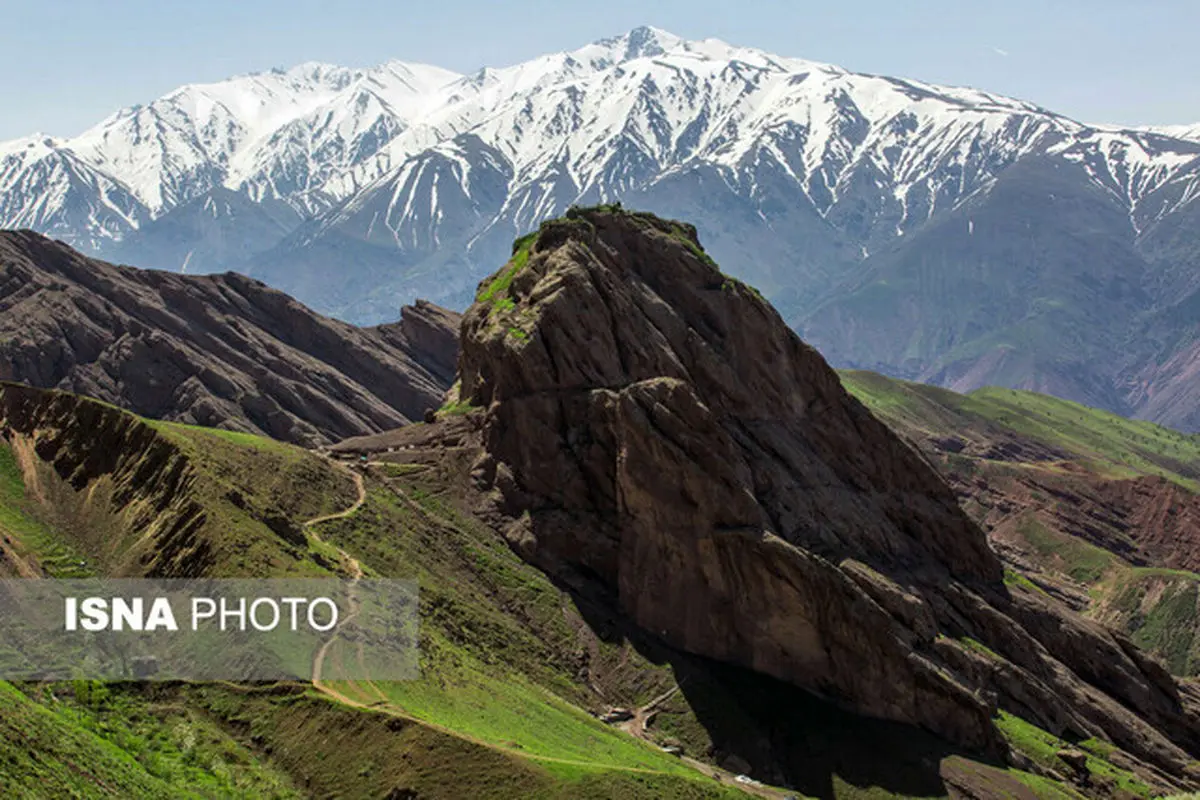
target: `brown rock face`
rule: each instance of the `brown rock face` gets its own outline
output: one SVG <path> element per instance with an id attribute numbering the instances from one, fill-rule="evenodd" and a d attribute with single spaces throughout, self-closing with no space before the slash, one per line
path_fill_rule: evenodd
<path id="1" fill-rule="evenodd" d="M 520 241 L 512 261 L 484 285 L 463 323 L 460 399 L 485 408 L 485 456 L 474 471 L 509 521 L 507 535 L 518 552 L 582 591 L 604 590 L 642 627 L 683 650 L 752 668 L 820 693 L 862 713 L 921 725 L 961 745 L 995 751 L 1004 749 L 990 719 L 996 703 L 1056 732 L 1105 737 L 1170 774 L 1180 775 L 1200 743 L 1174 682 L 1125 641 L 1041 595 L 1005 587 L 1001 563 L 928 463 L 843 391 L 836 375 L 753 290 L 721 274 L 699 247 L 693 228 L 646 215 L 594 210 L 543 225 L 539 235 Z M 970 637 L 999 655 L 986 658 L 962 643 Z"/>
<path id="2" fill-rule="evenodd" d="M 437 407 L 453 375 L 458 316 L 424 302 L 405 309 L 400 323 L 363 330 L 323 317 L 261 283 L 239 275 L 190 276 L 120 267 L 86 258 L 61 243 L 24 231 L 0 233 L 0 378 L 89 395 L 150 417 L 259 433 L 303 445 L 315 445 L 390 428 L 420 417 L 426 408 Z"/>
<path id="3" fill-rule="evenodd" d="M 442 385 L 448 387 L 455 380 L 459 347 L 459 331 L 462 315 L 424 300 L 417 300 L 414 305 L 402 307 L 400 322 L 377 326 L 374 330 L 397 348 L 407 353 L 430 373 Z"/>

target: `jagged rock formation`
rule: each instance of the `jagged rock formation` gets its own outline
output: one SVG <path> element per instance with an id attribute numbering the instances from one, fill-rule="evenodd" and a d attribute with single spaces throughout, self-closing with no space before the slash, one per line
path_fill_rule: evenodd
<path id="1" fill-rule="evenodd" d="M 454 372 L 458 315 L 424 302 L 405 308 L 400 322 L 363 330 L 323 317 L 281 293 L 241 275 L 187 276 L 115 266 L 84 257 L 64 244 L 25 231 L 0 233 L 0 379 L 62 389 L 95 397 L 150 417 L 265 434 L 305 446 L 390 428 L 421 417 L 425 409 L 438 406 Z"/>
<path id="2" fill-rule="evenodd" d="M 1178 683 L 1128 641 L 1018 581 L 1006 583 L 1000 562 L 932 467 L 843 390 L 836 375 L 754 290 L 723 275 L 704 253 L 691 226 L 611 209 L 592 209 L 543 225 L 539 233 L 518 242 L 511 262 L 480 287 L 477 301 L 464 318 L 458 403 L 481 407 L 484 454 L 473 467 L 477 481 L 491 496 L 510 542 L 519 553 L 583 592 L 603 591 L 640 626 L 679 649 L 752 668 L 815 691 L 861 713 L 921 725 L 958 744 L 994 753 L 1004 749 L 991 719 L 998 706 L 1065 736 L 1112 740 L 1146 776 L 1164 785 L 1193 785 L 1190 766 L 1200 747 L 1193 689 Z"/>
<path id="3" fill-rule="evenodd" d="M 462 315 L 424 300 L 418 300 L 412 305 L 403 307 L 400 321 L 370 329 L 378 333 L 384 340 L 398 349 L 407 353 L 423 367 L 442 386 L 449 387 L 455 380 L 459 347 L 459 330 Z"/>

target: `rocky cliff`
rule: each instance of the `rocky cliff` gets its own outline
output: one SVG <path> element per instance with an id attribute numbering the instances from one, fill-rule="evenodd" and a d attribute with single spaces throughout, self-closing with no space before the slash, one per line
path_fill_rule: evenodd
<path id="1" fill-rule="evenodd" d="M 394 427 L 437 407 L 455 369 L 457 315 L 425 302 L 404 309 L 400 322 L 364 330 L 320 316 L 285 295 L 241 275 L 190 276 L 120 267 L 89 259 L 58 242 L 24 231 L 0 233 L 0 378 L 88 395 L 154 418 L 261 433 L 307 446 Z"/>
<path id="2" fill-rule="evenodd" d="M 1009 711 L 1074 741 L 1093 737 L 1114 743 L 1142 773 L 1167 785 L 1191 785 L 1200 736 L 1192 693 L 1120 635 L 1084 619 L 1042 592 L 1007 576 L 981 530 L 962 511 L 932 467 L 847 393 L 820 355 L 800 341 L 755 290 L 720 273 L 687 225 L 608 208 L 577 211 L 516 243 L 511 261 L 480 286 L 476 302 L 464 318 L 458 394 L 451 408 L 479 407 L 483 452 L 473 470 L 513 548 L 580 592 L 602 592 L 641 627 L 684 651 L 738 664 L 801 686 L 863 714 L 920 725 L 960 745 L 995 753 L 1006 750 L 993 722 L 998 709 Z"/>

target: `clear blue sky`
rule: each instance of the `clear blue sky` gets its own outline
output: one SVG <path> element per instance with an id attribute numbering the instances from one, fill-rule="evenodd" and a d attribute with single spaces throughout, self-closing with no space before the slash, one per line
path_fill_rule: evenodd
<path id="1" fill-rule="evenodd" d="M 430 0 L 418 3 L 365 0 L 39 0 L 29 2 L 0 1 L 0 140 L 38 131 L 56 135 L 73 135 L 120 107 L 150 100 L 177 86 L 313 60 L 363 67 L 391 58 L 437 64 L 462 71 L 517 62 L 542 53 L 567 49 L 647 23 L 689 38 L 715 37 L 781 54 L 835 63 L 854 70 L 975 86 L 1027 99 L 1088 122 L 1164 124 L 1200 122 L 1200 3 L 1195 0 L 877 0 L 808 2 L 804 0 L 594 0 L 587 2 L 524 0 Z"/>

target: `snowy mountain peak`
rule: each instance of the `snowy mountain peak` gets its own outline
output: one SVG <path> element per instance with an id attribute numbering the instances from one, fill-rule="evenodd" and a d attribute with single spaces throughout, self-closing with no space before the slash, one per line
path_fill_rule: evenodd
<path id="1" fill-rule="evenodd" d="M 263 80 L 267 75 L 276 76 L 298 88 L 320 88 L 338 90 L 344 88 L 361 74 L 361 70 L 323 62 L 309 61 L 282 70 L 276 69 L 266 73 L 252 73 L 243 77 L 252 80 Z"/>
<path id="2" fill-rule="evenodd" d="M 615 55 L 615 61 L 628 61 L 640 58 L 660 56 L 683 45 L 685 40 L 666 31 L 650 26 L 641 26 L 619 36 L 596 41 L 595 46 L 606 48 Z"/>
<path id="3" fill-rule="evenodd" d="M 24 157 L 34 156 L 39 157 L 50 153 L 61 145 L 62 141 L 42 133 L 36 133 L 31 135 L 12 140 L 0 142 L 0 159 L 6 155 L 19 153 Z"/>
<path id="4" fill-rule="evenodd" d="M 1173 138 L 1185 139 L 1193 141 L 1200 141 L 1200 123 L 1195 124 L 1191 124 L 1164 126 L 1148 126 L 1140 129 L 1150 132 Z"/>
<path id="5" fill-rule="evenodd" d="M 401 82 L 415 93 L 431 92 L 441 88 L 462 77 L 459 73 L 433 65 L 395 60 L 390 60 L 367 72 L 368 80 L 379 83 L 390 82 L 389 79 Z"/>

